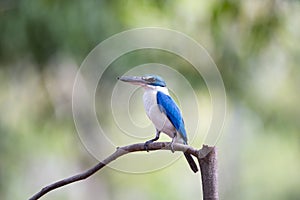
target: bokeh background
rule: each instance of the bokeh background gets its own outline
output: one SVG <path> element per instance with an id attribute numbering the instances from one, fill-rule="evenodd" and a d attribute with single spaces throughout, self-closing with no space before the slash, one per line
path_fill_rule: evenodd
<path id="1" fill-rule="evenodd" d="M 186 1 L 172 0 L 162 1 L 156 0 L 98 1 L 0 0 L 0 195 L 1 199 L 26 199 L 49 183 L 85 170 L 97 162 L 85 149 L 78 138 L 72 115 L 72 89 L 77 69 L 90 51 L 99 43 L 112 35 L 131 28 L 153 26 L 174 29 L 189 35 L 205 47 L 216 63 L 223 78 L 227 94 L 227 115 L 222 137 L 217 144 L 219 152 L 219 187 L 221 199 L 254 199 L 293 200 L 300 199 L 300 135 L 300 108 L 299 104 L 300 80 L 300 44 L 300 2 L 296 0 L 261 1 L 257 0 L 234 1 L 226 0 L 203 1 L 191 0 Z M 149 174 L 129 174 L 107 168 L 85 181 L 73 184 L 48 194 L 42 199 L 201 199 L 200 176 L 192 174 L 182 158 L 169 167 Z M 141 51 L 125 56 L 112 65 L 101 81 L 107 85 L 115 84 L 115 78 L 125 71 L 115 66 L 123 65 L 129 68 L 143 63 L 163 61 L 170 66 L 177 66 L 177 70 L 187 78 L 197 94 L 207 95 L 203 81 L 184 61 L 166 53 Z M 205 111 L 206 101 L 201 103 Z M 112 121 L 104 121 L 109 125 Z"/>

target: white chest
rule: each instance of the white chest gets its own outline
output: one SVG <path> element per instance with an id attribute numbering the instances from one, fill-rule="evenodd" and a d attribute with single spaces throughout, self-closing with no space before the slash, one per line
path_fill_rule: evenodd
<path id="1" fill-rule="evenodd" d="M 156 97 L 157 91 L 152 89 L 148 89 L 147 87 L 143 96 L 144 105 L 146 112 L 146 113 L 149 118 L 153 123 L 155 125 L 156 129 L 165 133 L 171 137 L 172 139 L 174 136 L 174 132 L 175 134 L 176 130 L 172 124 L 163 112 L 161 112 L 157 104 L 157 100 Z M 165 91 L 164 91 L 165 93 L 167 92 Z"/>

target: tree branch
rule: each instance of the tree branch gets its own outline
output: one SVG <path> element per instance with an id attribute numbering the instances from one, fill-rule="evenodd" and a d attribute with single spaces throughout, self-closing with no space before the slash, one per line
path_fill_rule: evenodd
<path id="1" fill-rule="evenodd" d="M 216 147 L 210 147 L 204 144 L 201 150 L 206 156 L 198 160 L 200 166 L 202 183 L 203 196 L 203 200 L 219 200 L 218 193 L 217 170 L 217 154 Z"/>
<path id="2" fill-rule="evenodd" d="M 79 181 L 83 180 L 89 177 L 98 171 L 111 162 L 122 156 L 132 152 L 143 151 L 147 151 L 144 147 L 144 143 L 137 143 L 139 144 L 134 144 L 117 148 L 115 152 L 99 163 L 91 168 L 83 172 L 73 176 L 61 180 L 53 183 L 43 188 L 37 193 L 32 196 L 29 200 L 36 200 L 43 196 L 47 193 L 51 191 L 66 185 Z M 202 149 L 198 150 L 192 147 L 185 145 L 174 143 L 174 150 L 179 151 L 186 152 L 194 156 L 198 159 L 200 166 L 202 174 L 203 172 L 201 165 L 204 164 L 200 161 L 205 159 L 207 155 L 216 155 L 210 153 L 214 147 L 209 147 L 204 145 Z M 171 150 L 170 142 L 157 142 L 149 144 L 148 149 L 149 151 L 162 150 Z M 208 173 L 208 181 L 212 174 Z M 202 184 L 205 184 L 206 178 L 204 181 L 202 178 Z M 203 186 L 203 190 L 208 189 Z M 208 192 L 203 191 L 203 195 Z M 214 185 L 217 186 L 217 184 Z"/>

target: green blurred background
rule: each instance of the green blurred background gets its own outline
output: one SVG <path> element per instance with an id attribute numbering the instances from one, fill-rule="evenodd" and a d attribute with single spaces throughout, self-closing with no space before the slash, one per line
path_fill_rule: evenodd
<path id="1" fill-rule="evenodd" d="M 220 70 L 226 87 L 228 108 L 223 134 L 218 144 L 219 156 L 219 187 L 221 199 L 252 199 L 293 200 L 300 199 L 300 135 L 300 108 L 299 104 L 300 82 L 300 44 L 300 2 L 295 0 L 261 1 L 256 0 L 236 1 L 226 1 L 168 0 L 164 1 L 154 0 L 83 1 L 33 0 L 0 0 L 0 198 L 4 200 L 9 199 L 26 199 L 45 185 L 62 178 L 81 172 L 97 162 L 88 154 L 78 138 L 72 117 L 71 100 L 72 88 L 76 72 L 84 58 L 97 44 L 112 35 L 131 28 L 154 26 L 178 30 L 192 37 L 206 48 Z M 42 199 L 200 199 L 201 195 L 199 176 L 190 172 L 184 160 L 180 159 L 174 165 L 159 171 L 148 174 L 136 175 L 123 173 L 107 168 L 85 181 L 73 184 L 48 194 Z M 177 69 L 190 80 L 196 91 L 201 91 L 203 81 L 194 76 L 192 68 Z M 142 62 L 146 54 L 140 55 L 128 55 L 124 62 L 130 67 Z M 111 76 L 115 76 L 120 73 L 116 67 Z M 113 84 L 116 79 L 104 79 Z M 170 66 L 178 64 L 174 59 Z"/>

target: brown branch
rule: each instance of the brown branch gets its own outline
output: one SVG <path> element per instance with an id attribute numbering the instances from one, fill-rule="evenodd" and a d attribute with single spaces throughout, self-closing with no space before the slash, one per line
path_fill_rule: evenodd
<path id="1" fill-rule="evenodd" d="M 122 156 L 132 152 L 143 151 L 147 151 L 144 147 L 144 143 L 137 143 L 139 144 L 134 144 L 122 147 L 118 147 L 115 152 L 105 159 L 86 171 L 70 177 L 61 180 L 53 183 L 43 188 L 39 192 L 32 196 L 29 200 L 36 200 L 43 196 L 47 193 L 53 190 L 72 183 L 83 180 L 89 177 L 98 171 L 111 162 Z M 214 154 L 209 154 L 210 150 L 204 146 L 202 149 L 198 150 L 186 145 L 178 144 L 174 143 L 174 150 L 179 151 L 186 152 L 196 157 L 199 160 L 200 168 L 202 163 L 200 161 L 204 159 L 207 155 L 216 155 Z M 149 144 L 148 149 L 149 151 L 162 150 L 171 150 L 170 143 L 168 142 L 157 142 Z M 202 179 L 203 185 L 205 180 Z M 203 191 L 205 188 L 203 186 Z M 203 172 L 201 167 L 202 174 Z M 205 191 L 202 192 L 205 193 Z"/>
<path id="2" fill-rule="evenodd" d="M 216 147 L 210 147 L 206 145 L 203 145 L 202 149 L 200 150 L 207 155 L 200 159 L 198 159 L 200 167 L 201 173 L 202 184 L 203 196 L 203 200 L 219 200 L 218 193 L 217 170 L 217 154 Z"/>

